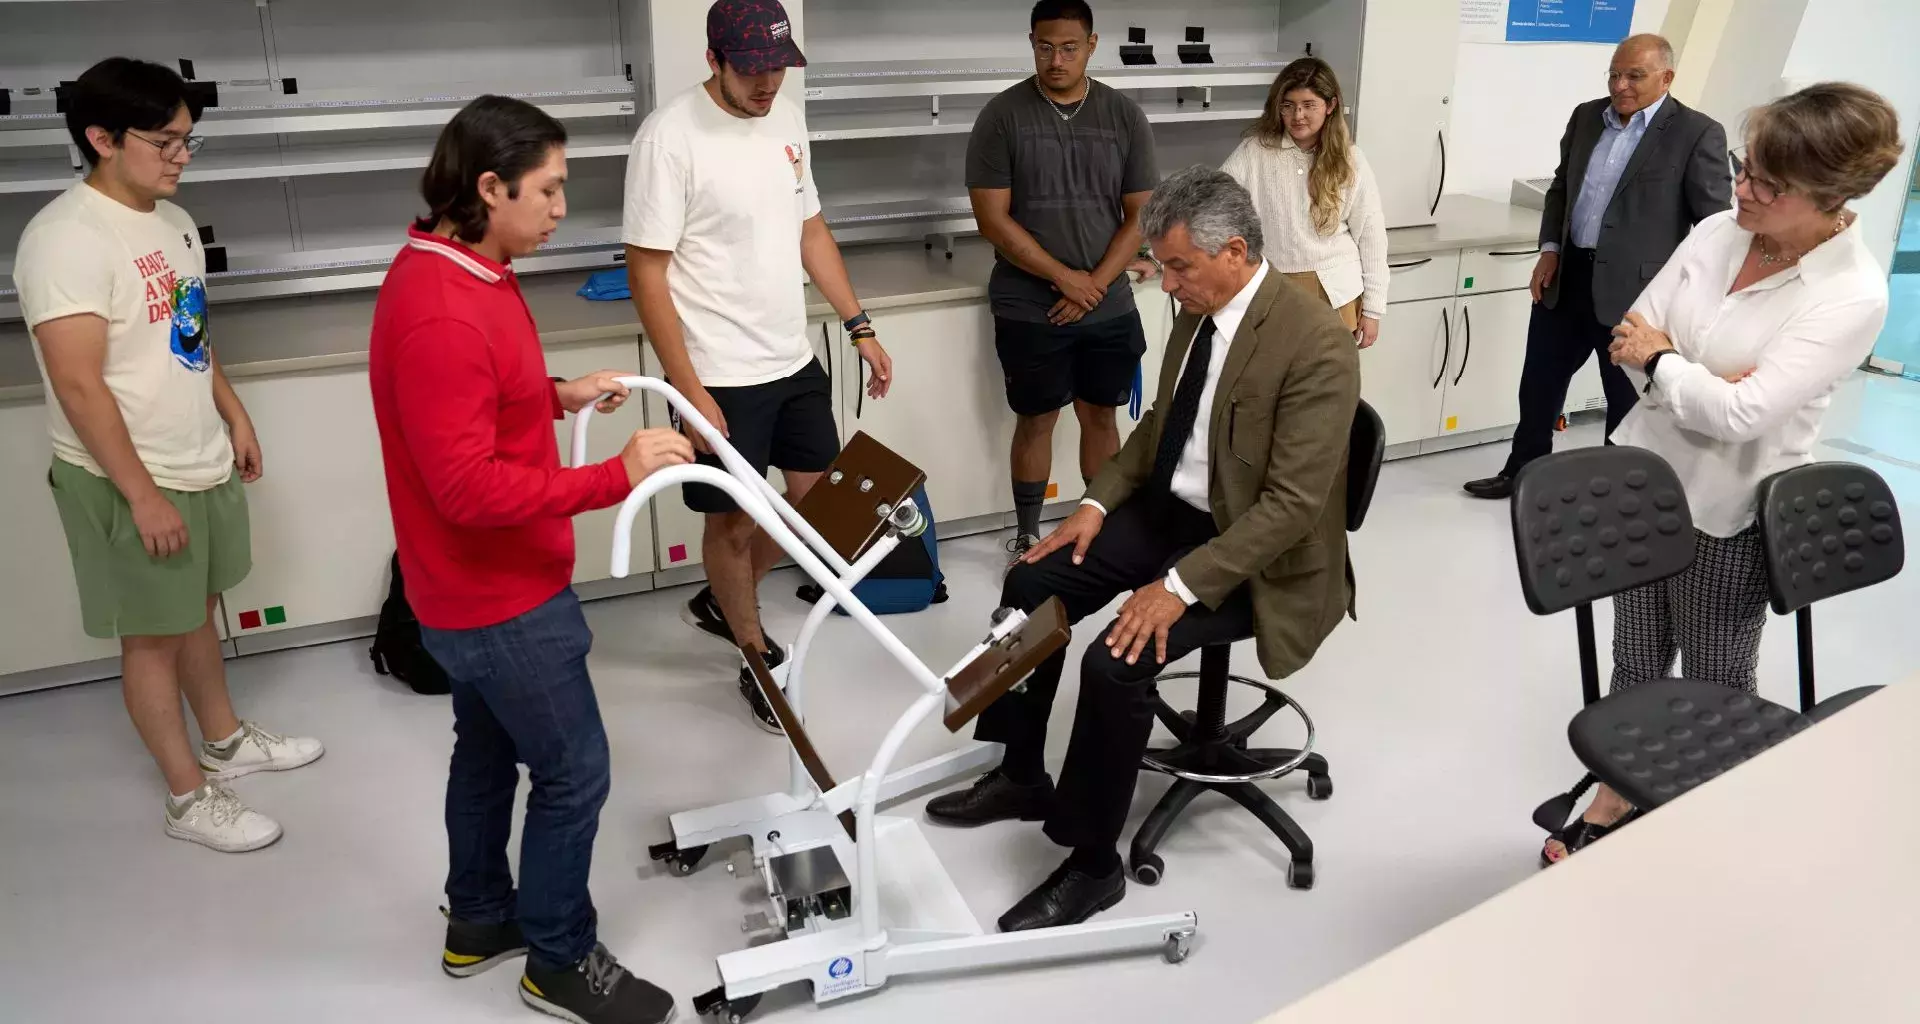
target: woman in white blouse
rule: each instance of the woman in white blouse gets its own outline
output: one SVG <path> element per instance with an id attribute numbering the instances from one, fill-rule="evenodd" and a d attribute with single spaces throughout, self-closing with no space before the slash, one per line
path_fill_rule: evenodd
<path id="1" fill-rule="evenodd" d="M 1333 70 L 1321 59 L 1306 56 L 1287 65 L 1271 85 L 1264 112 L 1221 168 L 1250 191 L 1265 237 L 1266 257 L 1278 272 L 1330 302 L 1363 349 L 1375 342 L 1387 299 L 1388 278 L 1386 226 L 1374 174 L 1352 139 L 1343 114 L 1341 89 Z"/>
<path id="2" fill-rule="evenodd" d="M 1613 691 L 1668 675 L 1678 652 L 1684 677 L 1752 691 L 1767 603 L 1767 572 L 1755 512 L 1756 489 L 1767 476 L 1809 462 L 1833 390 L 1868 357 L 1887 313 L 1888 291 L 1884 272 L 1869 252 L 1847 201 L 1865 195 L 1897 164 L 1901 150 L 1896 112 L 1882 97 L 1857 85 L 1818 84 L 1757 109 L 1749 116 L 1744 157 L 1736 150 L 1736 208 L 1699 223 L 1615 329 L 1611 357 L 1646 394 L 1612 436 L 1616 443 L 1650 449 L 1678 472 L 1696 525 L 1696 559 L 1682 576 L 1616 597 Z M 1604 785 L 1583 817 L 1548 842 L 1543 858 L 1554 862 L 1602 836 L 1632 809 Z"/>

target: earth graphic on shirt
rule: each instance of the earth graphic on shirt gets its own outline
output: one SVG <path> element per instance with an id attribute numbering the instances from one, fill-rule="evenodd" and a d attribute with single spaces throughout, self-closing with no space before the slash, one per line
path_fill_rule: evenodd
<path id="1" fill-rule="evenodd" d="M 210 357 L 206 334 L 207 302 L 204 283 L 197 277 L 177 279 L 173 287 L 170 346 L 173 354 L 183 367 L 193 372 L 206 372 L 210 366 Z"/>

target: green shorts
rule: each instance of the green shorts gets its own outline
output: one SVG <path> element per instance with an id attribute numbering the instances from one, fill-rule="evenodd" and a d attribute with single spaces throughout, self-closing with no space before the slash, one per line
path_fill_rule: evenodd
<path id="1" fill-rule="evenodd" d="M 68 543 L 79 594 L 84 630 L 89 636 L 105 639 L 127 636 L 175 636 L 194 632 L 206 622 L 208 598 L 241 583 L 251 569 L 249 517 L 242 483 L 236 474 L 215 488 L 200 492 L 161 491 L 182 515 L 189 536 L 187 549 L 163 560 L 149 555 L 133 522 L 130 507 L 113 482 L 55 458 L 48 479 Z"/>

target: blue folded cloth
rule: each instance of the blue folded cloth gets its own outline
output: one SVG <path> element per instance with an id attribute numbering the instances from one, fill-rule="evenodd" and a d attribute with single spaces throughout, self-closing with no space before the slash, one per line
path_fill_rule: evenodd
<path id="1" fill-rule="evenodd" d="M 625 300 L 631 297 L 625 268 L 615 268 L 592 274 L 577 292 L 579 296 L 591 300 L 605 301 L 614 300 Z"/>

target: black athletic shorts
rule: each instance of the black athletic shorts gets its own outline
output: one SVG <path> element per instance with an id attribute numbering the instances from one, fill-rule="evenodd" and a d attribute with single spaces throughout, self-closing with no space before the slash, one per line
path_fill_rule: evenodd
<path id="1" fill-rule="evenodd" d="M 764 475 L 769 467 L 798 472 L 824 472 L 839 454 L 840 444 L 832 408 L 830 379 L 816 358 L 789 377 L 752 386 L 708 388 L 726 421 L 729 442 L 757 472 Z M 706 514 L 733 512 L 739 507 L 728 494 L 709 485 L 689 484 L 683 488 L 685 506 L 693 511 Z M 700 454 L 698 463 L 724 469 L 716 455 Z"/>
<path id="2" fill-rule="evenodd" d="M 1091 324 L 1056 325 L 995 318 L 995 347 L 1003 370 L 1009 407 L 1020 416 L 1038 416 L 1061 409 L 1076 399 L 1095 406 L 1118 407 L 1129 403 L 1136 371 L 1146 346 L 1142 323 L 1137 310 Z"/>

